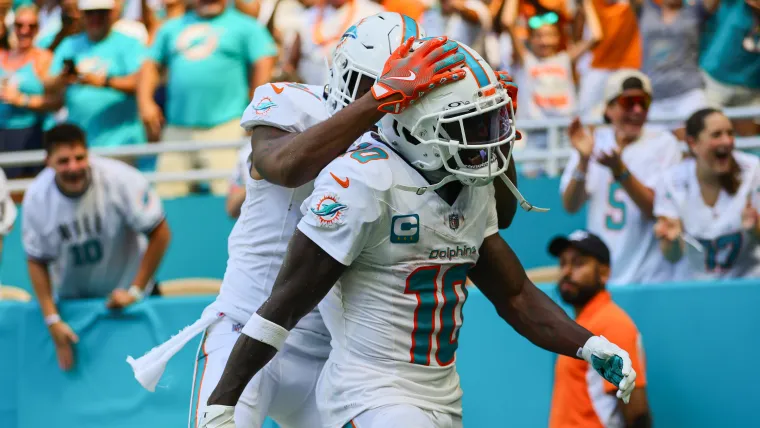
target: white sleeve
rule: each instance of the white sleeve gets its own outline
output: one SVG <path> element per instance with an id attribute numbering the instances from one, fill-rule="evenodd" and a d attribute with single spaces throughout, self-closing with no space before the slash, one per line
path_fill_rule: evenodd
<path id="1" fill-rule="evenodd" d="M 124 164 L 122 168 L 118 171 L 114 171 L 118 177 L 118 185 L 120 189 L 120 200 L 127 223 L 134 231 L 142 233 L 149 233 L 163 221 L 165 216 L 161 200 L 146 178 L 137 170 L 128 165 Z"/>
<path id="2" fill-rule="evenodd" d="M 44 212 L 45 207 L 40 204 L 38 200 L 33 198 L 33 195 L 28 190 L 22 203 L 22 242 L 25 252 L 29 258 L 41 261 L 50 261 L 55 260 L 58 256 L 58 250 L 51 245 L 51 240 L 45 238 L 44 233 L 45 222 L 39 215 Z"/>
<path id="3" fill-rule="evenodd" d="M 285 83 L 269 83 L 256 88 L 251 102 L 245 110 L 240 122 L 240 126 L 247 130 L 260 126 L 268 126 L 278 128 L 288 132 L 301 132 L 327 119 L 326 111 L 322 102 L 316 95 L 308 91 L 308 87 L 302 86 L 295 87 Z"/>
<path id="4" fill-rule="evenodd" d="M 3 236 L 10 232 L 14 224 L 17 214 L 17 209 L 11 198 L 7 183 L 7 179 L 2 169 L 0 169 L 0 236 Z"/>
<path id="5" fill-rule="evenodd" d="M 669 185 L 671 176 L 671 174 L 664 173 L 666 174 L 661 174 L 654 189 L 655 195 L 653 211 L 655 217 L 681 218 L 678 209 L 677 197 L 674 193 L 671 185 Z"/>
<path id="6" fill-rule="evenodd" d="M 373 232 L 383 227 L 381 207 L 374 189 L 367 185 L 363 176 L 351 167 L 345 168 L 348 158 L 344 157 L 334 161 L 324 169 L 316 179 L 314 190 L 301 206 L 301 210 L 304 216 L 298 224 L 298 229 L 341 264 L 348 266 L 356 259 L 364 248 L 374 245 L 378 239 Z"/>

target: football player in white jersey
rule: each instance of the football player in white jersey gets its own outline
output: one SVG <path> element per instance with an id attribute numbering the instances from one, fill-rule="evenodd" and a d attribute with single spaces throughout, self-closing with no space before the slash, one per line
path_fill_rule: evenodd
<path id="1" fill-rule="evenodd" d="M 653 224 L 654 187 L 661 173 L 683 157 L 678 142 L 669 131 L 645 127 L 652 92 L 649 78 L 639 71 L 623 69 L 610 76 L 605 89 L 606 108 L 605 117 L 612 126 L 599 128 L 592 133 L 584 130 L 576 118 L 568 130 L 574 150 L 561 178 L 560 191 L 565 209 L 571 213 L 577 212 L 588 200 L 587 229 L 601 238 L 610 249 L 612 258 L 609 284 L 620 285 L 669 281 L 673 278 L 676 269 L 665 260 L 658 248 L 652 230 Z"/>
<path id="2" fill-rule="evenodd" d="M 27 255 L 30 278 L 45 320 L 55 344 L 60 367 L 67 371 L 74 363 L 72 345 L 78 340 L 76 335 L 60 317 L 56 305 L 56 299 L 69 299 L 106 297 L 109 308 L 122 308 L 142 299 L 143 295 L 151 293 L 155 283 L 153 278 L 170 241 L 170 231 L 164 215 L 161 201 L 143 175 L 136 169 L 120 161 L 88 155 L 85 133 L 74 124 L 61 124 L 47 131 L 44 138 L 47 166 L 34 180 L 24 195 L 22 217 L 23 246 Z"/>
<path id="3" fill-rule="evenodd" d="M 660 246 L 667 259 L 676 262 L 685 255 L 688 261 L 687 278 L 678 279 L 705 279 L 751 277 L 760 276 L 760 225 L 757 208 L 760 204 L 760 160 L 754 155 L 736 151 L 732 123 L 723 113 L 716 109 L 706 108 L 696 112 L 686 122 L 687 141 L 693 155 L 668 170 L 657 185 L 654 211 L 658 219 L 654 233 L 660 240 Z"/>
<path id="4" fill-rule="evenodd" d="M 381 106 L 395 111 L 416 100 L 430 87 L 456 80 L 465 74 L 460 69 L 450 74 L 448 69 L 464 61 L 464 56 L 457 53 L 457 45 L 442 38 L 428 41 L 424 48 L 411 55 L 394 56 L 397 61 L 386 66 L 386 74 L 404 77 L 395 81 L 407 89 L 403 94 L 376 99 L 372 94 L 363 95 L 379 76 L 392 52 L 403 42 L 421 35 L 415 20 L 396 13 L 384 13 L 364 19 L 348 30 L 333 59 L 332 80 L 327 88 L 290 83 L 267 84 L 256 89 L 253 100 L 242 116 L 241 125 L 252 132 L 252 167 L 246 175 L 246 194 L 239 218 L 229 238 L 229 259 L 220 294 L 198 322 L 138 360 L 130 360 L 139 381 L 150 390 L 154 389 L 167 362 L 191 337 L 206 329 L 198 360 L 195 399 L 191 412 L 191 426 L 215 426 L 223 417 L 234 418 L 239 426 L 260 427 L 267 414 L 285 428 L 312 428 L 319 425 L 314 390 L 317 379 L 330 350 L 329 334 L 318 312 L 313 310 L 296 327 L 283 352 L 256 378 L 249 382 L 238 407 L 216 419 L 212 413 L 205 421 L 200 421 L 207 399 L 221 375 L 242 326 L 266 299 L 282 262 L 289 239 L 301 217 L 298 207 L 313 190 L 313 180 L 322 168 L 348 148 L 351 143 L 376 124 L 386 112 L 377 110 Z M 418 77 L 406 79 L 411 72 Z"/>
<path id="5" fill-rule="evenodd" d="M 401 114 L 384 116 L 381 123 L 383 138 L 390 144 L 384 145 L 377 134 L 367 133 L 346 153 L 328 165 L 315 180 L 314 190 L 300 208 L 304 214 L 292 239 L 270 297 L 246 323 L 230 357 L 227 368 L 208 402 L 207 413 L 224 414 L 237 402 L 249 379 L 282 349 L 294 326 L 321 301 L 320 311 L 332 337 L 332 351 L 319 380 L 317 394 L 323 428 L 461 427 L 461 391 L 455 365 L 458 334 L 462 324 L 462 307 L 467 297 L 466 282 L 468 275 L 494 304 L 501 316 L 525 337 L 546 349 L 590 361 L 604 377 L 620 387 L 619 396 L 628 399 L 635 377 L 628 354 L 602 337 L 596 337 L 570 319 L 563 310 L 528 280 L 523 267 L 498 232 L 492 179 L 505 173 L 515 135 L 511 100 L 484 59 L 462 44 L 458 51 L 464 53 L 466 76 L 453 84 L 432 91 Z M 376 96 L 390 92 L 385 75 L 371 89 Z M 215 427 L 235 427 L 230 420 Z M 516 190 L 514 196 L 530 209 Z"/>
<path id="6" fill-rule="evenodd" d="M 17 209 L 11 197 L 8 187 L 7 178 L 3 170 L 0 167 L 0 258 L 1 260 L 3 245 L 3 239 L 5 235 L 9 233 L 13 226 L 17 215 Z"/>

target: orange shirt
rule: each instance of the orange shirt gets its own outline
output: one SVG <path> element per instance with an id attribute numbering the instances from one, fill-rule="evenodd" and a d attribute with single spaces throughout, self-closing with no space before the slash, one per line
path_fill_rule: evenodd
<path id="1" fill-rule="evenodd" d="M 618 400 L 613 393 L 617 391 L 616 386 L 606 381 L 586 361 L 559 355 L 555 368 L 554 386 L 549 424 L 549 428 L 604 428 L 612 420 L 623 417 L 618 410 Z M 633 368 L 637 374 L 635 384 L 636 388 L 646 387 L 646 380 L 644 356 L 640 335 L 635 325 L 628 315 L 612 301 L 611 296 L 606 290 L 593 297 L 577 316 L 576 321 L 595 335 L 601 335 L 628 352 L 631 358 Z"/>
<path id="2" fill-rule="evenodd" d="M 381 3 L 385 10 L 391 12 L 395 12 L 407 15 L 413 19 L 418 21 L 422 18 L 422 13 L 427 9 L 423 2 L 416 0 L 383 0 Z"/>
<path id="3" fill-rule="evenodd" d="M 592 64 L 592 68 L 613 70 L 624 68 L 640 69 L 642 58 L 642 48 L 636 15 L 628 1 L 592 0 L 601 24 L 603 36 L 602 40 L 592 51 Z"/>

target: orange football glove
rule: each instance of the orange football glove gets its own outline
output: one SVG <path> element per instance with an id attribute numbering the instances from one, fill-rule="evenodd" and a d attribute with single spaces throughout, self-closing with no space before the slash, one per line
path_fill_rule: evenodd
<path id="1" fill-rule="evenodd" d="M 464 54 L 458 52 L 458 42 L 450 41 L 445 37 L 438 37 L 427 40 L 420 46 L 410 53 L 414 40 L 413 36 L 400 46 L 388 59 L 378 80 L 371 89 L 374 97 L 377 101 L 388 100 L 378 107 L 380 111 L 393 114 L 397 114 L 403 111 L 426 93 L 437 87 L 457 81 L 466 75 L 463 69 L 449 71 L 465 62 Z M 393 97 L 400 94 L 401 98 Z"/>

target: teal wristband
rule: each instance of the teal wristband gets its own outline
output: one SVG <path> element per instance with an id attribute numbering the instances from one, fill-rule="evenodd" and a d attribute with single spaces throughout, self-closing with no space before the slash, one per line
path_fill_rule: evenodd
<path id="1" fill-rule="evenodd" d="M 621 182 L 629 178 L 631 175 L 630 171 L 626 169 L 623 173 L 616 177 L 615 176 L 616 181 Z"/>

